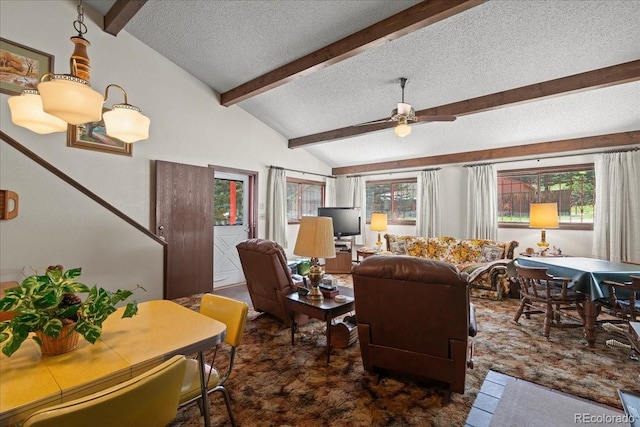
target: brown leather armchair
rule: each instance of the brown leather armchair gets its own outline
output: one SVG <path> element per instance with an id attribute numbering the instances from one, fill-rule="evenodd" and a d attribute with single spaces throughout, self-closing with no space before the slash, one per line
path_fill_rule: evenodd
<path id="1" fill-rule="evenodd" d="M 287 326 L 291 326 L 291 320 L 286 301 L 286 295 L 295 292 L 298 285 L 293 281 L 284 250 L 277 242 L 261 239 L 249 239 L 240 243 L 236 246 L 242 266 L 253 307 L 256 311 L 268 313 L 282 320 Z M 301 316 L 295 319 L 297 324 L 304 324 L 308 320 L 308 316 Z"/>
<path id="2" fill-rule="evenodd" d="M 449 263 L 416 257 L 380 255 L 366 258 L 352 270 L 354 286 L 355 306 L 359 340 L 364 368 L 368 371 L 402 376 L 419 381 L 446 383 L 450 391 L 464 394 L 466 369 L 472 366 L 472 348 L 469 338 L 476 335 L 475 312 L 469 301 L 469 285 L 466 273 L 460 273 Z"/>

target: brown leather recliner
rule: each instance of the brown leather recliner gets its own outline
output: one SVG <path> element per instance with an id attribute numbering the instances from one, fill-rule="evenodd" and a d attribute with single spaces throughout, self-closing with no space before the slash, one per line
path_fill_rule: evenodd
<path id="1" fill-rule="evenodd" d="M 416 257 L 379 255 L 368 257 L 352 269 L 357 327 L 363 364 L 366 371 L 403 376 L 419 381 L 447 383 L 450 391 L 464 394 L 466 369 L 472 366 L 472 348 L 469 344 L 469 337 L 476 335 L 475 312 L 469 301 L 469 286 L 467 276 L 448 263 Z"/>
<path id="2" fill-rule="evenodd" d="M 261 239 L 249 239 L 236 245 L 239 255 L 253 307 L 256 311 L 268 313 L 282 320 L 287 326 L 291 326 L 290 312 L 287 307 L 286 296 L 296 291 L 298 285 L 293 281 L 284 250 L 277 242 Z M 308 320 L 308 316 L 299 316 L 295 318 L 297 324 L 305 324 Z"/>

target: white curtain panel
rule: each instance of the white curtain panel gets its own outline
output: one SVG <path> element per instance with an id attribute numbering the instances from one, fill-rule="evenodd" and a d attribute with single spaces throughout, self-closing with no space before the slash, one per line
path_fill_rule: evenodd
<path id="1" fill-rule="evenodd" d="M 466 230 L 467 238 L 471 239 L 476 238 L 482 239 L 497 240 L 497 173 L 493 165 L 468 166 L 467 225 Z"/>
<path id="2" fill-rule="evenodd" d="M 436 170 L 421 171 L 418 177 L 417 184 L 417 202 L 416 225 L 416 235 L 426 237 L 436 237 L 440 236 L 440 216 L 439 177 L 437 169 Z"/>
<path id="3" fill-rule="evenodd" d="M 286 196 L 287 192 L 286 187 L 286 174 L 285 170 L 281 168 L 271 167 L 268 174 L 267 191 L 266 228 L 266 239 L 274 241 L 278 243 L 284 248 L 288 248 L 287 235 L 287 213 Z"/>
<path id="4" fill-rule="evenodd" d="M 332 177 L 327 177 L 325 183 L 325 195 L 324 206 L 329 207 L 336 207 L 336 178 Z"/>
<path id="5" fill-rule="evenodd" d="M 611 260 L 616 262 L 623 261 L 640 262 L 640 152 L 636 151 L 605 153 L 596 155 L 594 164 L 596 193 L 595 198 L 594 227 L 594 234 L 592 254 L 595 258 Z"/>
<path id="6" fill-rule="evenodd" d="M 361 232 L 360 236 L 356 236 L 355 241 L 356 245 L 366 245 L 366 232 L 365 228 L 366 224 L 366 192 L 364 179 L 360 176 L 352 176 L 348 178 L 348 199 L 351 207 L 356 207 L 360 208 L 360 224 Z"/>

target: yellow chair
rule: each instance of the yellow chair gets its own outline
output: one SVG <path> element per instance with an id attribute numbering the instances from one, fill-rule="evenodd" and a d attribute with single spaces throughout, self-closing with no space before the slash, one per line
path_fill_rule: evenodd
<path id="1" fill-rule="evenodd" d="M 120 384 L 90 395 L 35 412 L 24 421 L 23 427 L 85 427 L 90 425 L 104 427 L 165 426 L 175 418 L 177 411 L 181 386 L 185 373 L 187 362 L 184 356 L 175 356 L 160 365 L 142 374 Z"/>
<path id="2" fill-rule="evenodd" d="M 236 426 L 230 403 L 230 396 L 224 385 L 231 373 L 234 363 L 236 350 L 242 339 L 248 311 L 248 305 L 244 302 L 218 295 L 210 294 L 204 294 L 201 301 L 200 313 L 224 323 L 227 327 L 225 342 L 231 347 L 226 372 L 222 375 L 212 366 L 216 355 L 217 347 L 213 354 L 210 364 L 205 364 L 208 394 L 219 391 L 223 396 L 232 426 Z M 179 406 L 183 406 L 201 399 L 201 386 L 198 360 L 192 359 L 188 361 Z"/>

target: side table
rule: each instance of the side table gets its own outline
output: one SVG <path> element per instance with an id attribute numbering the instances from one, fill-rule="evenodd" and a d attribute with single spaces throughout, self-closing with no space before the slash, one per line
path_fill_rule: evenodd
<path id="1" fill-rule="evenodd" d="M 292 322 L 291 333 L 291 344 L 295 345 L 295 332 L 297 328 L 295 321 L 295 313 L 305 314 L 310 317 L 321 320 L 326 321 L 327 357 L 327 364 L 330 363 L 331 339 L 331 319 L 354 310 L 354 305 L 353 290 L 349 288 L 338 286 L 339 292 L 347 298 L 345 302 L 337 302 L 332 298 L 326 298 L 321 301 L 316 301 L 308 300 L 305 296 L 300 296 L 297 292 L 287 295 L 287 301 L 289 308 Z"/>
<path id="2" fill-rule="evenodd" d="M 378 251 L 373 249 L 367 248 L 361 248 L 356 251 L 357 255 L 357 259 L 356 257 L 357 262 L 360 262 L 360 258 L 364 259 L 368 257 L 376 254 L 380 252 Z"/>

